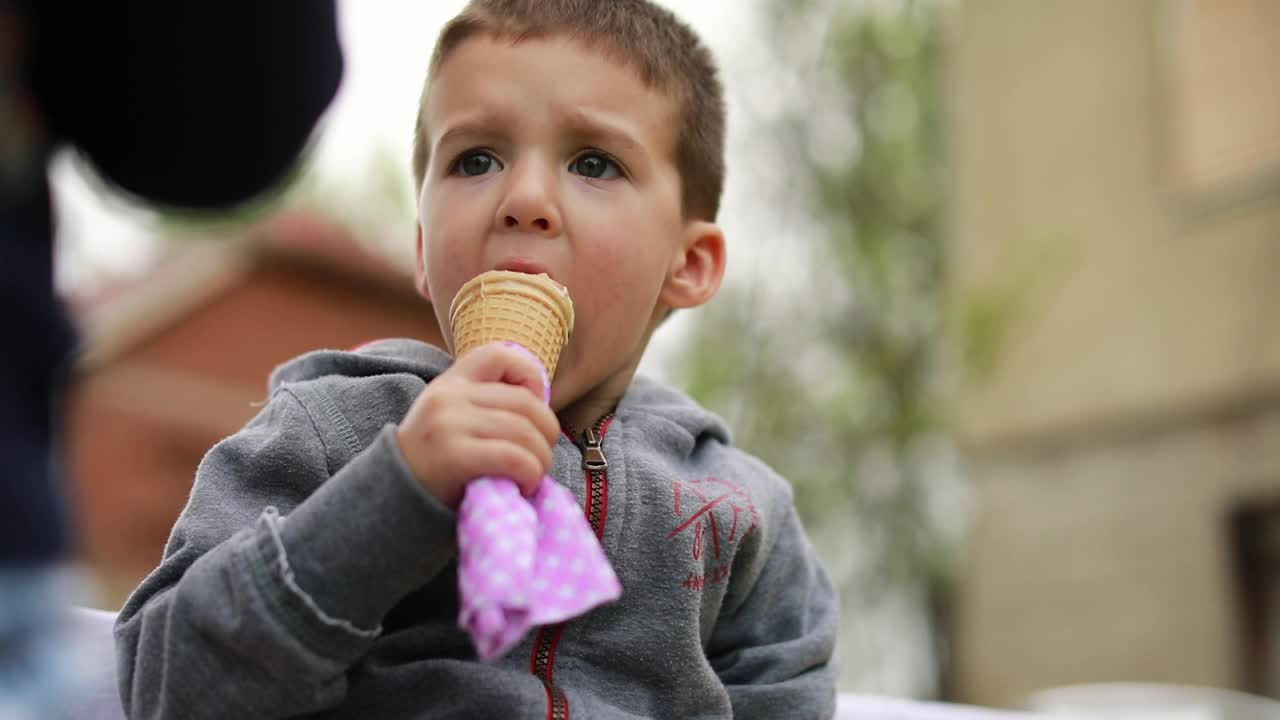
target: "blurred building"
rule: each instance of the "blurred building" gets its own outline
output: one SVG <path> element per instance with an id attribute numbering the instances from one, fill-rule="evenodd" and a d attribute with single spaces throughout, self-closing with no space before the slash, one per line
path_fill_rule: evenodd
<path id="1" fill-rule="evenodd" d="M 957 418 L 981 505 L 956 605 L 955 690 L 963 702 L 1014 704 L 1036 689 L 1072 683 L 1125 680 L 1204 684 L 1280 694 L 1280 237 L 1280 40 L 1280 4 L 1269 0 L 965 0 L 949 8 L 948 148 L 952 163 L 951 299 L 983 320 L 962 346 L 970 361 Z"/>
<path id="2" fill-rule="evenodd" d="M 431 307 L 414 291 L 411 274 L 364 250 L 345 229 L 298 211 L 279 214 L 243 238 L 190 244 L 177 250 L 144 277 L 78 302 L 87 341 L 69 400 L 68 450 L 81 524 L 83 558 L 101 588 L 101 604 L 114 609 L 158 562 L 172 524 L 185 504 L 197 464 L 209 447 L 247 422 L 266 399 L 266 377 L 277 364 L 311 349 L 352 347 L 382 337 L 414 337 L 437 343 L 441 342 Z"/>

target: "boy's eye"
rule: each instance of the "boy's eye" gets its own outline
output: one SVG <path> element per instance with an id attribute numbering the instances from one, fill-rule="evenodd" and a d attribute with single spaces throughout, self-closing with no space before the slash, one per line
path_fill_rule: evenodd
<path id="1" fill-rule="evenodd" d="M 596 152 L 588 152 L 579 156 L 572 161 L 570 167 L 571 172 L 593 179 L 612 179 L 620 176 L 621 172 L 617 163 L 604 154 Z"/>
<path id="2" fill-rule="evenodd" d="M 501 163 L 487 151 L 469 151 L 463 155 L 455 162 L 453 170 L 459 175 L 466 177 L 478 176 L 491 172 L 495 172 L 502 169 Z"/>

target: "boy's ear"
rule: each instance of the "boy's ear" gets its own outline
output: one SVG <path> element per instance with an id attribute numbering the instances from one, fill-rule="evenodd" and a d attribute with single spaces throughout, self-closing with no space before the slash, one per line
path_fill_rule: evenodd
<path id="1" fill-rule="evenodd" d="M 415 223 L 416 227 L 416 238 L 415 242 L 416 250 L 416 259 L 414 275 L 414 283 L 416 291 L 425 299 L 430 302 L 431 300 L 426 274 L 425 263 L 425 252 L 423 240 L 423 231 L 420 223 Z"/>
<path id="2" fill-rule="evenodd" d="M 708 302 L 719 289 L 725 271 L 726 259 L 725 241 L 721 230 L 715 223 L 704 221 L 691 221 L 686 223 L 682 248 L 673 259 L 660 298 L 667 307 L 676 309 L 696 307 Z"/>

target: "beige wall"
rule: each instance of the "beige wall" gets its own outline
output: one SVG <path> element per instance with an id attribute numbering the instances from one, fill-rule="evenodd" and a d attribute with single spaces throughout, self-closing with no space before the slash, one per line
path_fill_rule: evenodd
<path id="1" fill-rule="evenodd" d="M 981 505 L 957 604 L 957 691 L 962 701 L 1012 705 L 1037 688 L 1079 682 L 1134 679 L 1236 686 L 1240 677 L 1235 599 L 1224 521 L 1229 509 L 1252 498 L 1280 497 L 1280 188 L 1280 168 L 1270 166 L 1188 182 L 1173 160 L 1186 150 L 1173 89 L 1186 87 L 1186 63 L 1175 62 L 1193 0 L 971 0 L 952 7 L 949 41 L 949 148 L 952 160 L 952 298 L 961 309 L 980 297 L 999 297 L 1012 311 L 988 373 L 964 378 L 957 419 Z"/>
<path id="2" fill-rule="evenodd" d="M 981 507 L 957 600 L 957 692 L 960 699 L 983 704 L 1015 705 L 1036 689 L 1076 683 L 1120 681 L 1173 682 L 1236 688 L 1243 679 L 1235 581 L 1226 533 L 1229 508 L 1280 496 L 1280 407 L 1267 412 L 1225 417 L 1203 424 L 1063 448 L 977 457 L 971 469 L 979 483 Z"/>
<path id="3" fill-rule="evenodd" d="M 967 386 L 960 420 L 967 440 L 976 446 L 1014 442 L 1018 437 L 1197 411 L 1257 393 L 1260 387 L 1280 388 L 1280 333 L 1270 331 L 1280 297 L 1280 184 L 1232 201 L 1209 191 L 1199 194 L 1179 190 L 1168 163 L 1175 141 L 1165 91 L 1173 65 L 1162 51 L 1169 39 L 1161 34 L 1180 3 L 1131 0 L 976 0 L 962 4 L 955 14 L 949 94 L 952 119 L 954 296 L 962 303 L 976 290 L 1010 284 L 1010 272 L 1037 276 L 1040 286 L 1015 299 L 1019 318 L 1007 329 L 993 374 Z"/>

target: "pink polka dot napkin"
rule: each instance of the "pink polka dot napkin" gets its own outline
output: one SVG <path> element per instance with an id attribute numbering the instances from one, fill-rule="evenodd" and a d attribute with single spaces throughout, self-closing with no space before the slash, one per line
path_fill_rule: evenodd
<path id="1" fill-rule="evenodd" d="M 480 659 L 491 660 L 500 657 L 521 640 L 531 627 L 562 622 L 621 596 L 621 585 L 573 494 L 547 476 L 531 501 L 522 497 L 513 481 L 483 477 L 469 484 L 458 512 L 460 611 L 459 624 L 471 634 Z"/>
<path id="2" fill-rule="evenodd" d="M 514 482 L 503 478 L 480 478 L 467 485 L 458 513 L 457 534 L 459 553 L 458 571 L 461 605 L 459 625 L 470 633 L 480 658 L 487 661 L 501 657 L 534 626 L 563 622 L 620 597 L 622 588 L 593 530 L 571 492 L 546 476 L 532 499 L 523 498 Z M 550 400 L 550 381 L 543 369 L 544 400 Z M 505 343 L 524 351 L 537 362 L 537 356 L 515 343 Z"/>

